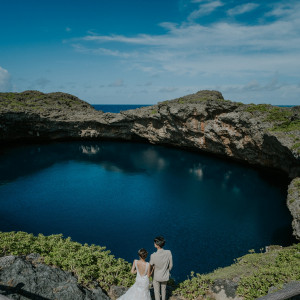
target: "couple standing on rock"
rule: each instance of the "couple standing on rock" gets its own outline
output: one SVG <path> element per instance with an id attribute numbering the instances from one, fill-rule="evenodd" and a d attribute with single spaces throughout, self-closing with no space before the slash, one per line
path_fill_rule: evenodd
<path id="1" fill-rule="evenodd" d="M 170 250 L 164 250 L 165 240 L 163 237 L 159 236 L 154 239 L 154 246 L 157 250 L 157 252 L 153 253 L 150 258 L 150 263 L 146 262 L 145 260 L 148 254 L 147 250 L 143 249 L 138 250 L 139 260 L 134 260 L 132 268 L 130 273 L 137 274 L 135 283 L 124 295 L 116 300 L 151 300 L 149 288 L 149 279 L 154 271 L 153 279 L 153 283 L 155 298 L 155 300 L 165 300 L 166 296 L 166 290 L 167 282 L 170 276 L 170 270 L 172 269 L 173 265 L 172 255 Z"/>

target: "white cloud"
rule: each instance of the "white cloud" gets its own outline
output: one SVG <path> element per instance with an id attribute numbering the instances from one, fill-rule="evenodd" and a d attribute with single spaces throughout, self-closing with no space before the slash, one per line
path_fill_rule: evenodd
<path id="1" fill-rule="evenodd" d="M 248 12 L 252 11 L 258 7 L 259 7 L 259 4 L 253 3 L 245 3 L 247 4 L 240 5 L 228 10 L 227 14 L 231 16 L 243 14 Z"/>
<path id="2" fill-rule="evenodd" d="M 0 66 L 0 92 L 6 92 L 10 91 L 12 87 L 11 82 L 11 77 L 8 71 Z"/>
<path id="3" fill-rule="evenodd" d="M 108 85 L 108 87 L 123 87 L 124 85 L 124 81 L 122 79 L 118 79 Z"/>
<path id="4" fill-rule="evenodd" d="M 101 47 L 96 49 L 87 48 L 79 44 L 73 45 L 78 51 L 85 52 L 96 52 L 107 55 L 125 57 L 146 55 L 150 52 L 163 53 L 174 56 L 186 56 L 193 53 L 199 55 L 211 53 L 228 53 L 242 52 L 247 53 L 255 51 L 269 51 L 273 52 L 299 50 L 300 46 L 300 32 L 299 28 L 300 22 L 300 5 L 298 5 L 298 13 L 293 16 L 292 20 L 283 19 L 269 24 L 250 26 L 227 22 L 217 23 L 208 26 L 204 26 L 197 24 L 184 23 L 178 26 L 173 24 L 169 29 L 166 34 L 158 35 L 140 34 L 136 36 L 130 37 L 122 35 L 111 35 L 107 36 L 95 35 L 89 35 L 79 39 L 81 42 L 90 43 L 96 42 L 110 44 L 110 43 L 123 44 L 135 47 L 134 51 L 129 51 L 125 52 Z M 139 50 L 137 46 L 149 46 L 145 49 Z"/>
<path id="5" fill-rule="evenodd" d="M 78 52 L 84 53 L 88 54 L 101 55 L 113 56 L 123 58 L 127 58 L 138 55 L 138 53 L 134 52 L 129 53 L 123 52 L 117 50 L 113 50 L 101 47 L 102 48 L 89 48 L 82 46 L 84 45 L 76 44 L 72 44 L 72 47 Z"/>
<path id="6" fill-rule="evenodd" d="M 191 3 L 198 3 L 205 2 L 208 0 L 192 0 Z"/>
<path id="7" fill-rule="evenodd" d="M 267 103 L 277 105 L 300 105 L 299 96 L 300 91 L 300 87 L 295 84 L 289 84 L 283 83 L 278 81 L 275 83 L 271 81 L 266 83 L 261 83 L 256 80 L 252 80 L 254 81 L 249 82 L 244 85 L 227 85 L 219 86 L 218 89 L 229 99 L 237 101 L 241 101 L 245 103 Z"/>
<path id="8" fill-rule="evenodd" d="M 293 7 L 292 3 L 287 2 L 283 4 L 281 3 L 279 4 L 274 7 L 272 7 L 271 11 L 266 13 L 266 16 L 281 17 L 292 15 L 294 10 L 295 10 L 294 5 Z"/>
<path id="9" fill-rule="evenodd" d="M 199 8 L 191 13 L 188 17 L 188 20 L 191 21 L 195 20 L 201 17 L 202 16 L 210 14 L 212 12 L 219 7 L 223 6 L 224 5 L 222 2 L 218 1 L 213 1 L 203 4 L 199 5 Z"/>
<path id="10" fill-rule="evenodd" d="M 288 5 L 273 4 L 272 10 L 265 15 L 279 16 L 272 22 L 262 22 L 256 25 L 246 25 L 225 21 L 213 23 L 205 26 L 192 22 L 184 22 L 180 24 L 166 22 L 159 24 L 167 31 L 163 34 L 157 35 L 144 34 L 142 33 L 135 36 L 115 35 L 98 35 L 92 33 L 82 38 L 77 39 L 76 50 L 83 53 L 110 56 L 122 61 L 122 69 L 126 68 L 131 71 L 139 71 L 155 76 L 159 74 L 161 78 L 173 78 L 165 86 L 177 86 L 176 94 L 184 90 L 173 81 L 177 78 L 183 86 L 188 80 L 200 82 L 203 88 L 215 87 L 219 84 L 224 90 L 232 94 L 237 93 L 270 93 L 278 90 L 282 96 L 288 94 L 288 89 L 284 81 L 289 82 L 289 86 L 293 86 L 294 95 L 299 82 L 300 56 L 300 2 Z M 201 4 L 197 14 L 195 13 L 193 18 L 201 15 L 201 11 L 209 12 L 223 4 L 219 0 L 214 2 Z M 235 7 L 230 13 L 233 15 L 245 13 L 256 8 L 255 5 L 243 5 Z M 281 78 L 287 78 L 280 83 L 278 78 L 273 84 L 270 80 L 278 72 Z M 233 86 L 237 86 L 239 88 L 229 90 Z M 162 88 L 155 91 L 163 92 Z M 153 91 L 155 88 L 155 83 L 153 83 Z M 192 90 L 198 88 L 194 86 Z"/>
<path id="11" fill-rule="evenodd" d="M 164 93 L 171 93 L 178 90 L 178 88 L 174 87 L 164 87 L 160 89 L 159 92 Z"/>
<path id="12" fill-rule="evenodd" d="M 278 76 L 274 76 L 271 80 L 265 83 L 261 83 L 256 80 L 253 80 L 249 82 L 245 85 L 242 85 L 238 87 L 234 88 L 231 89 L 234 90 L 239 90 L 245 92 L 254 92 L 261 91 L 259 92 L 273 91 L 271 92 L 277 91 L 289 85 L 285 84 L 283 84 L 283 83 L 279 81 Z"/>

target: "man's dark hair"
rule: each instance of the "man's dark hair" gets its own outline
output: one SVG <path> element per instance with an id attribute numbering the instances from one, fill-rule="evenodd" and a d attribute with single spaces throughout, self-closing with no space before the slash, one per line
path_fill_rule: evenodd
<path id="1" fill-rule="evenodd" d="M 159 236 L 154 239 L 154 243 L 160 247 L 163 248 L 165 244 L 165 240 L 164 237 L 160 236 Z"/>
<path id="2" fill-rule="evenodd" d="M 146 259 L 148 254 L 147 250 L 143 248 L 138 251 L 138 254 L 142 259 Z"/>

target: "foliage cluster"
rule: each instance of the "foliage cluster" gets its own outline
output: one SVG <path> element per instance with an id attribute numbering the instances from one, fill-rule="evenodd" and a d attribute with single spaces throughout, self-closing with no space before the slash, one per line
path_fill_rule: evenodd
<path id="1" fill-rule="evenodd" d="M 251 253 L 237 259 L 233 265 L 225 268 L 218 269 L 212 273 L 201 275 L 192 273 L 192 277 L 179 284 L 178 288 L 174 292 L 175 295 L 179 295 L 187 299 L 200 299 L 209 297 L 209 289 L 215 279 L 227 279 L 240 278 L 239 284 L 237 290 L 237 294 L 245 299 L 250 300 L 266 295 L 271 287 L 281 288 L 283 284 L 293 280 L 300 280 L 300 243 L 290 247 L 279 249 L 275 247 L 271 252 L 265 253 L 253 253 L 253 250 L 248 251 Z"/>
<path id="2" fill-rule="evenodd" d="M 182 97 L 178 99 L 178 103 L 182 104 L 187 103 L 194 103 L 203 102 L 211 100 L 210 98 L 206 97 L 202 97 L 191 99 L 183 97 Z M 216 99 L 216 101 L 224 101 L 224 99 Z"/>
<path id="3" fill-rule="evenodd" d="M 300 143 L 295 143 L 292 147 L 293 150 L 297 150 L 297 151 L 300 155 Z"/>
<path id="4" fill-rule="evenodd" d="M 181 97 L 171 100 L 160 102 L 160 104 L 168 104 L 177 103 L 181 104 L 194 103 L 199 103 L 211 100 L 224 101 L 224 99 L 221 93 L 217 91 L 205 90 L 201 90 L 194 94 L 192 94 Z"/>
<path id="5" fill-rule="evenodd" d="M 52 93 L 46 94 L 36 91 L 27 91 L 20 93 L 0 93 L 0 109 L 6 109 L 15 112 L 27 110 L 42 111 L 46 110 L 66 108 L 69 109 L 79 109 L 91 107 L 90 105 L 81 100 L 74 96 L 68 94 L 62 93 Z"/>
<path id="6" fill-rule="evenodd" d="M 289 204 L 293 204 L 298 198 L 300 194 L 300 177 L 293 179 L 292 184 L 289 185 L 288 190 L 288 198 Z"/>
<path id="7" fill-rule="evenodd" d="M 172 293 L 175 295 L 183 297 L 185 299 L 191 300 L 200 298 L 204 298 L 209 293 L 209 289 L 212 283 L 213 283 L 211 279 L 210 279 L 208 275 L 195 274 L 194 272 L 191 272 L 191 275 L 189 279 L 184 281 L 180 283 L 176 290 Z"/>
<path id="8" fill-rule="evenodd" d="M 267 104 L 262 104 L 254 105 L 256 104 L 251 104 L 246 106 L 245 111 L 252 113 L 256 112 L 260 112 L 265 114 L 265 119 L 263 120 L 274 123 L 274 127 L 270 130 L 274 131 L 291 132 L 291 131 L 300 130 L 300 119 L 292 119 L 293 113 L 291 110 L 281 107 L 275 107 L 271 105 Z"/>
<path id="9" fill-rule="evenodd" d="M 41 255 L 45 263 L 51 265 L 56 266 L 64 270 L 69 271 L 76 275 L 80 283 L 86 286 L 92 286 L 96 280 L 102 288 L 107 291 L 111 285 L 130 286 L 134 281 L 134 277 L 130 274 L 131 264 L 120 258 L 116 258 L 104 247 L 94 245 L 82 244 L 72 241 L 71 238 L 63 238 L 61 234 L 55 235 L 45 236 L 41 234 L 37 236 L 23 232 L 0 232 L 0 256 L 11 255 L 27 255 L 31 253 L 37 253 Z"/>
<path id="10" fill-rule="evenodd" d="M 296 245 L 283 250 L 278 252 L 278 254 L 274 262 L 264 266 L 257 266 L 257 270 L 250 276 L 246 276 L 242 278 L 239 284 L 237 291 L 238 294 L 248 300 L 255 299 L 262 296 L 266 295 L 271 287 L 275 287 L 279 289 L 284 285 L 282 284 L 292 281 L 296 280 L 300 280 L 300 243 Z"/>

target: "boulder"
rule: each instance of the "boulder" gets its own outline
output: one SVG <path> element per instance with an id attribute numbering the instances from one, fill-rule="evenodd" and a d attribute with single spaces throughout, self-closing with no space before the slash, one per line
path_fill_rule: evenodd
<path id="1" fill-rule="evenodd" d="M 299 240 L 300 240 L 300 177 L 296 177 L 298 178 L 293 179 L 288 188 L 288 190 L 287 205 L 293 217 L 292 225 L 293 229 L 293 233 L 295 237 Z"/>
<path id="2" fill-rule="evenodd" d="M 101 288 L 90 290 L 78 284 L 77 280 L 71 273 L 63 271 L 63 270 L 43 264 L 39 255 L 36 254 L 25 257 L 12 256 L 0 257 L 0 300 L 2 295 L 3 296 L 13 299 L 23 300 L 27 299 L 48 300 L 56 299 L 63 300 L 109 300 L 108 296 L 104 294 Z"/>

